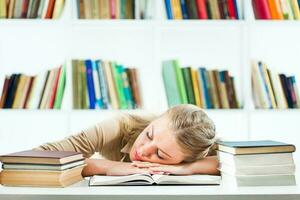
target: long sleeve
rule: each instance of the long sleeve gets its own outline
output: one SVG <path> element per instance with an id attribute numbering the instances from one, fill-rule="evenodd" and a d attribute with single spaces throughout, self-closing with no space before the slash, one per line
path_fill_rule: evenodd
<path id="1" fill-rule="evenodd" d="M 117 117 L 115 118 L 107 119 L 75 135 L 70 136 L 60 141 L 53 142 L 47 143 L 35 148 L 35 150 L 41 150 L 64 151 L 73 151 L 80 152 L 87 158 L 91 156 L 96 152 L 98 152 L 107 157 L 114 159 L 119 159 L 122 139 L 119 128 L 119 118 Z"/>

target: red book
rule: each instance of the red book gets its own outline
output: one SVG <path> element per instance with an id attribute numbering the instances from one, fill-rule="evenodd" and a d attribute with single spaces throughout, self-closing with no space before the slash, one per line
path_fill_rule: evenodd
<path id="1" fill-rule="evenodd" d="M 48 6 L 45 18 L 47 19 L 51 19 L 52 17 L 53 12 L 55 4 L 55 0 L 49 0 Z"/>
<path id="2" fill-rule="evenodd" d="M 270 11 L 268 4 L 268 1 L 266 0 L 252 0 L 253 9 L 255 14 L 256 19 L 272 19 Z"/>
<path id="3" fill-rule="evenodd" d="M 29 0 L 23 0 L 22 6 L 21 17 L 22 18 L 26 18 L 27 16 L 28 7 L 29 3 Z"/>
<path id="4" fill-rule="evenodd" d="M 58 85 L 58 83 L 61 72 L 62 67 L 58 68 L 60 69 L 57 69 L 56 73 L 53 87 L 51 91 L 51 94 L 49 103 L 48 108 L 51 108 L 52 109 L 54 105 L 54 102 L 56 97 L 56 93 Z"/>
<path id="5" fill-rule="evenodd" d="M 116 4 L 115 0 L 110 0 L 110 9 L 111 19 L 116 19 Z"/>
<path id="6" fill-rule="evenodd" d="M 197 14 L 198 12 L 199 19 L 208 19 L 208 17 L 206 9 L 206 0 L 196 0 Z"/>
<path id="7" fill-rule="evenodd" d="M 229 18 L 232 19 L 236 19 L 237 14 L 235 10 L 234 4 L 234 0 L 228 0 L 227 3 Z"/>

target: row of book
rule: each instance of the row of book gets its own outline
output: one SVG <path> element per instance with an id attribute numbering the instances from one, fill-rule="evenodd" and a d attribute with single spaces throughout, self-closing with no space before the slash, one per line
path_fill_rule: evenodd
<path id="1" fill-rule="evenodd" d="M 3 169 L 0 174 L 0 184 L 8 186 L 19 186 L 52 187 L 65 187 L 75 183 L 83 179 L 81 173 L 83 169 L 86 165 L 82 154 L 77 152 L 61 151 L 42 151 L 28 150 L 10 154 L 2 155 L 0 159 L 3 165 L 2 166 Z"/>
<path id="2" fill-rule="evenodd" d="M 296 149 L 294 145 L 276 141 L 268 140 L 260 140 L 256 141 L 220 141 L 218 145 L 218 149 L 217 153 L 220 164 L 219 167 L 222 177 L 222 184 L 228 186 L 273 186 L 296 185 L 295 170 L 296 166 L 293 157 L 293 153 Z"/>
<path id="3" fill-rule="evenodd" d="M 178 60 L 169 60 L 163 62 L 163 77 L 168 103 L 170 107 L 174 105 L 183 104 L 187 103 L 196 105 L 202 108 L 208 108 L 206 109 L 216 108 L 214 109 L 223 108 L 227 109 L 230 108 L 240 108 L 236 93 L 234 81 L 234 77 L 230 76 L 227 70 L 220 71 L 216 70 L 206 70 L 206 68 L 202 67 L 195 69 L 191 67 L 181 67 Z"/>
<path id="4" fill-rule="evenodd" d="M 275 70 L 269 70 L 266 64 L 260 61 L 252 63 L 252 88 L 254 103 L 256 108 L 260 108 L 267 109 L 271 108 L 275 109 L 277 108 L 281 109 L 290 108 L 300 108 L 300 104 L 299 91 L 296 82 L 295 76 L 287 76 L 282 73 L 278 74 Z"/>
<path id="5" fill-rule="evenodd" d="M 156 1 L 150 0 L 77 0 L 77 7 L 78 17 L 81 19 L 151 19 L 153 14 L 154 2 Z"/>
<path id="6" fill-rule="evenodd" d="M 0 3 L 0 18 L 31 18 L 52 19 L 56 19 L 60 17 L 62 12 L 64 8 L 65 0 L 1 0 Z"/>
<path id="7" fill-rule="evenodd" d="M 262 19 L 271 20 L 269 19 L 276 20 L 300 20 L 300 0 L 252 0 L 252 4 L 254 13 L 256 19 Z"/>
<path id="8" fill-rule="evenodd" d="M 72 60 L 72 67 L 73 101 L 73 108 L 76 109 L 128 109 L 141 108 L 142 104 L 139 90 L 137 72 L 137 68 L 127 68 L 122 65 L 115 62 L 99 60 L 92 60 Z"/>
<path id="9" fill-rule="evenodd" d="M 62 66 L 40 73 L 39 75 L 31 76 L 23 74 L 13 74 L 5 77 L 0 102 L 0 108 L 27 109 L 60 109 L 61 107 L 65 88 L 66 76 L 66 66 Z"/>
<path id="10" fill-rule="evenodd" d="M 165 4 L 167 19 L 203 19 L 201 20 L 210 19 L 236 19 L 234 20 L 242 19 L 243 14 L 242 13 L 242 0 L 165 0 Z"/>

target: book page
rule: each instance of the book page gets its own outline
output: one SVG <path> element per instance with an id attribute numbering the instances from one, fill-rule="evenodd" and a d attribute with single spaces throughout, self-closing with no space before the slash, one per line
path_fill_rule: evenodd
<path id="1" fill-rule="evenodd" d="M 195 185 L 216 185 L 220 184 L 221 178 L 220 176 L 206 175 L 189 175 L 185 176 L 173 175 L 153 175 L 152 177 L 157 184 L 168 184 L 181 185 L 179 184 L 186 185 L 190 185 L 188 184 Z"/>
<path id="2" fill-rule="evenodd" d="M 121 176 L 112 176 L 100 175 L 96 175 L 90 178 L 89 184 L 90 186 L 101 185 L 136 185 L 151 184 L 154 182 L 150 174 L 131 174 L 133 175 Z"/>

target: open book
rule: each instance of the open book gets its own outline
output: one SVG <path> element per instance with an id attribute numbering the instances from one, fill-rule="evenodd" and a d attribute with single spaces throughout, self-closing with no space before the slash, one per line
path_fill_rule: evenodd
<path id="1" fill-rule="evenodd" d="M 187 175 L 183 176 L 173 175 L 161 175 L 141 174 L 131 174 L 133 175 L 119 176 L 108 176 L 96 175 L 90 178 L 89 185 L 89 186 L 112 185 L 149 185 L 156 184 L 177 185 L 219 185 L 221 180 L 221 176 L 205 175 Z"/>

